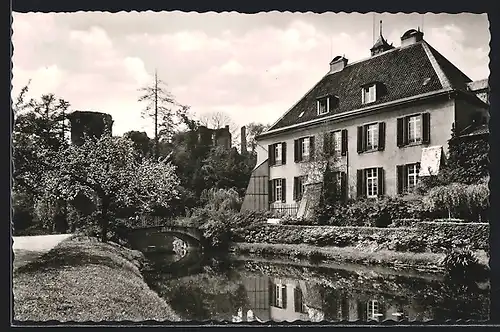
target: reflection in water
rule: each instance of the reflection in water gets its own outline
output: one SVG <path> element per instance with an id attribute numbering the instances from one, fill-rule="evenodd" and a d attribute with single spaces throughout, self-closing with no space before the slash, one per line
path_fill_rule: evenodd
<path id="1" fill-rule="evenodd" d="M 198 262 L 199 268 L 196 273 L 190 275 L 179 273 L 175 275 L 160 268 L 145 275 L 151 287 L 161 296 L 186 320 L 222 320 L 236 322 L 294 321 L 298 320 L 315 322 L 324 321 L 382 321 L 388 319 L 397 321 L 404 320 L 416 321 L 469 319 L 478 320 L 488 320 L 488 291 L 477 288 L 475 284 L 467 286 L 452 284 L 437 280 L 425 280 L 417 276 L 413 277 L 383 274 L 372 272 L 349 272 L 344 270 L 251 262 L 239 263 L 233 262 L 230 267 L 227 262 L 217 260 Z"/>
<path id="2" fill-rule="evenodd" d="M 176 238 L 177 239 L 174 239 L 172 243 L 173 245 L 173 252 L 174 252 L 176 256 L 176 260 L 178 260 L 186 256 L 188 252 L 188 246 L 186 242 L 180 239 Z"/>

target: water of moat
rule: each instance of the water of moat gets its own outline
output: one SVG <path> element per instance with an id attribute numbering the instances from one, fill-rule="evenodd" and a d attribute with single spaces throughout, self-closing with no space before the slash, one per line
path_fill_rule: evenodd
<path id="1" fill-rule="evenodd" d="M 354 321 L 363 322 L 392 320 L 397 321 L 426 321 L 441 322 L 461 320 L 488 321 L 489 309 L 489 291 L 483 284 L 471 283 L 467 285 L 449 281 L 442 276 L 415 271 L 397 271 L 365 266 L 335 266 L 325 263 L 312 263 L 304 261 L 283 261 L 258 258 L 228 257 L 213 257 L 193 248 L 172 253 L 146 253 L 151 265 L 144 273 L 146 280 L 151 288 L 164 298 L 183 319 L 191 321 L 264 322 L 302 321 L 307 322 L 338 321 Z"/>

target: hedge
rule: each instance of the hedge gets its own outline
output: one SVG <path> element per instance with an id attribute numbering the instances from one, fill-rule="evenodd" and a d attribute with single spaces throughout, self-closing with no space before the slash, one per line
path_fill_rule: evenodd
<path id="1" fill-rule="evenodd" d="M 389 237 L 391 234 L 409 231 L 411 229 L 399 228 L 354 227 L 332 226 L 308 226 L 286 225 L 255 225 L 244 229 L 234 230 L 234 242 L 263 243 L 273 243 L 296 244 L 304 243 L 322 246 L 348 246 L 359 242 L 371 240 L 377 242 Z"/>
<path id="2" fill-rule="evenodd" d="M 444 252 L 451 248 L 463 248 L 468 247 L 478 250 L 488 250 L 489 237 L 488 224 L 472 223 L 445 223 L 419 222 L 413 227 L 392 227 L 388 228 L 366 227 L 320 226 L 276 225 L 259 224 L 233 231 L 233 242 L 284 244 L 307 244 L 319 246 L 335 246 L 339 247 L 352 246 L 375 246 L 380 249 L 386 249 L 405 252 Z"/>

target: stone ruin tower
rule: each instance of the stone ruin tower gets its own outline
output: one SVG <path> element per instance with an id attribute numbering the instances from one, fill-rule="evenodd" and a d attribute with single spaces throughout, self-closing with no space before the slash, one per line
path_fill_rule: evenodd
<path id="1" fill-rule="evenodd" d="M 87 111 L 75 111 L 68 115 L 68 118 L 71 124 L 71 143 L 77 145 L 82 145 L 86 137 L 98 139 L 105 135 L 112 136 L 112 127 L 113 123 L 112 116 L 106 113 Z"/>

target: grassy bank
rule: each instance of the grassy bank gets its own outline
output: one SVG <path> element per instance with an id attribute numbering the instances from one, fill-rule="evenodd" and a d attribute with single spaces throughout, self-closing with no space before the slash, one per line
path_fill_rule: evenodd
<path id="1" fill-rule="evenodd" d="M 421 270 L 431 272 L 444 272 L 440 262 L 446 255 L 442 253 L 428 253 L 400 252 L 388 250 L 370 250 L 370 248 L 350 247 L 320 247 L 312 245 L 298 244 L 279 244 L 257 243 L 233 243 L 230 250 L 235 254 L 265 257 L 267 256 L 286 257 L 294 259 L 307 259 L 314 262 L 326 261 L 340 263 L 345 263 L 365 265 L 377 265 L 401 269 Z M 476 251 L 475 254 L 478 258 L 480 264 L 484 267 L 488 267 L 488 258 L 486 252 L 482 251 Z"/>
<path id="2" fill-rule="evenodd" d="M 140 268 L 143 262 L 142 254 L 111 243 L 107 244 L 101 243 L 92 238 L 75 237 L 61 243 L 49 252 L 36 260 L 16 269 L 13 276 L 14 296 L 14 319 L 18 321 L 32 320 L 37 321 L 55 320 L 62 321 L 107 321 L 180 320 L 169 305 L 147 286 L 140 272 Z"/>

